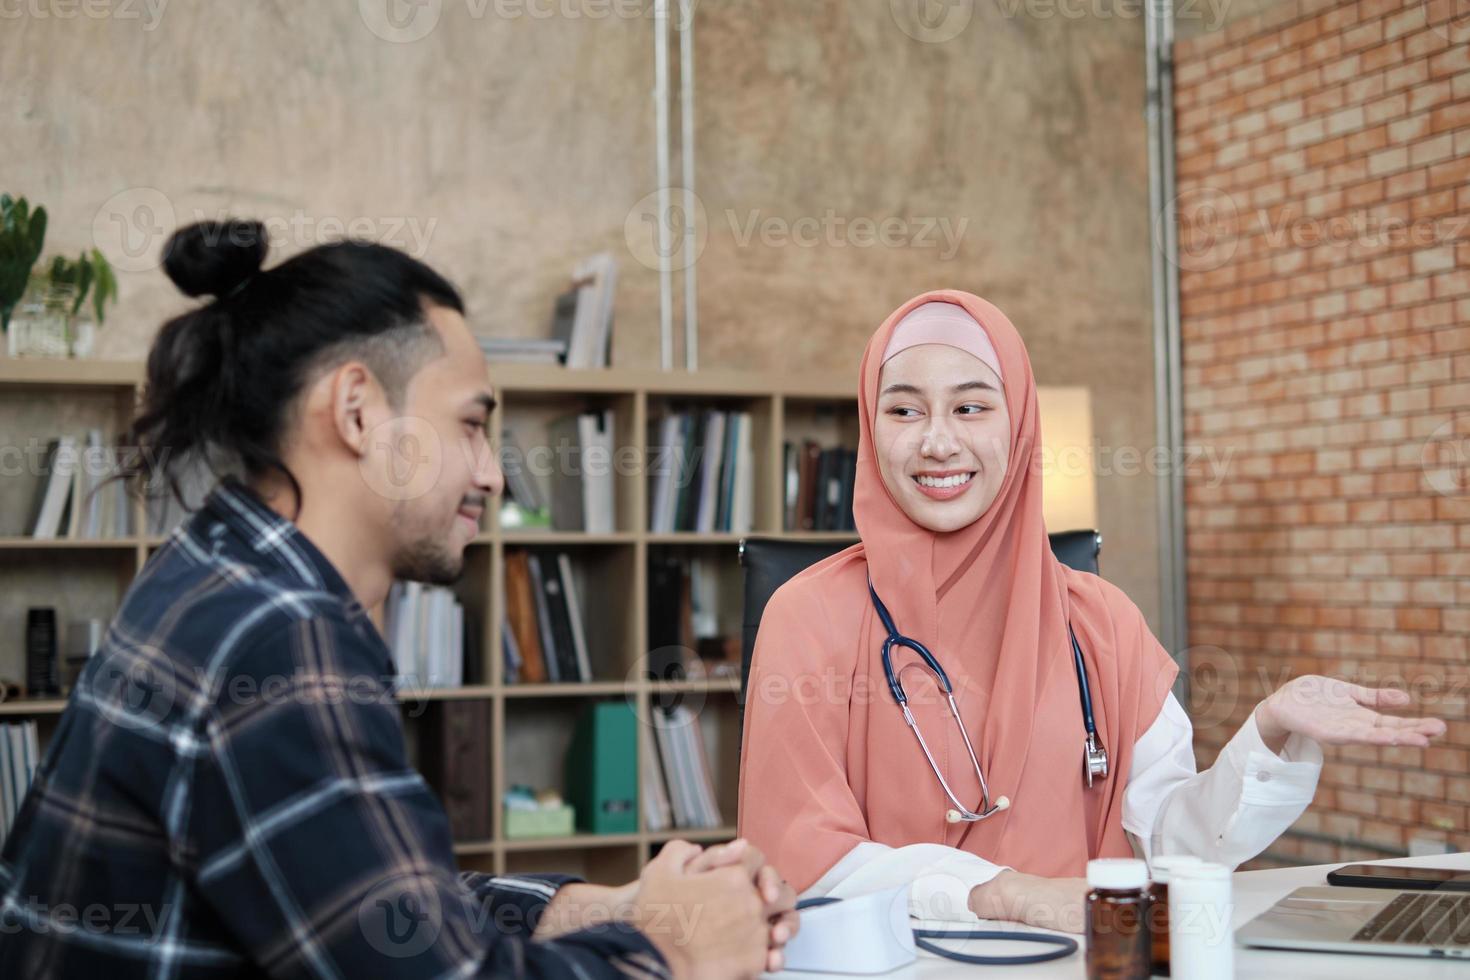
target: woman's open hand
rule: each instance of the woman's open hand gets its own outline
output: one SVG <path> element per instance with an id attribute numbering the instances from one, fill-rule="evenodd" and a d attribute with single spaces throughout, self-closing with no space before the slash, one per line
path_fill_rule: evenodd
<path id="1" fill-rule="evenodd" d="M 1280 753 L 1290 733 L 1298 733 L 1330 746 L 1343 744 L 1423 746 L 1446 732 L 1446 724 L 1438 718 L 1386 715 L 1375 709 L 1407 707 L 1412 700 L 1406 692 L 1384 688 L 1368 688 L 1338 679 L 1316 675 L 1307 675 L 1291 680 L 1262 701 L 1255 710 L 1256 723 L 1263 741 L 1272 751 Z"/>

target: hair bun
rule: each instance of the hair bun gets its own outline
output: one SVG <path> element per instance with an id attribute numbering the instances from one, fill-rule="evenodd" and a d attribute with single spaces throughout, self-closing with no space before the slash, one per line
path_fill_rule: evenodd
<path id="1" fill-rule="evenodd" d="M 164 248 L 164 268 L 170 279 L 188 296 L 211 295 L 217 297 L 225 296 L 261 269 L 268 250 L 265 225 L 256 221 L 229 219 L 196 223 L 179 230 L 171 236 Z"/>

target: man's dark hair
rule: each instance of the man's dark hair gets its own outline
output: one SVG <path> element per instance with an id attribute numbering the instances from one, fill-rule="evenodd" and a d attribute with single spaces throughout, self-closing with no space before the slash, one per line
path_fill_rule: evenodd
<path id="1" fill-rule="evenodd" d="M 302 488 L 281 458 L 282 441 L 302 387 L 320 372 L 352 359 L 364 361 L 397 407 L 412 376 L 444 348 L 425 311 L 433 305 L 464 313 L 463 300 L 452 285 L 428 266 L 395 249 L 372 243 L 347 241 L 316 247 L 270 270 L 262 270 L 268 247 L 266 228 L 257 221 L 231 220 L 193 224 L 174 233 L 164 248 L 164 267 L 171 280 L 189 297 L 212 296 L 214 301 L 166 322 L 149 351 L 142 404 L 124 440 L 129 450 L 121 476 L 140 485 L 162 476 L 179 499 L 181 469 L 200 460 L 211 469 L 227 468 L 252 478 L 273 470 L 286 476 L 300 504 Z"/>

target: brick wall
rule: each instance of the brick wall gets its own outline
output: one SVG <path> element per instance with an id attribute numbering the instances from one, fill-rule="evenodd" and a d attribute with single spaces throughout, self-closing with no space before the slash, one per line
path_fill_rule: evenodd
<path id="1" fill-rule="evenodd" d="M 1186 441 L 1202 453 L 1187 468 L 1189 611 L 1198 756 L 1206 765 L 1260 697 L 1285 677 L 1310 671 L 1414 686 L 1450 726 L 1437 748 L 1331 749 L 1315 803 L 1266 860 L 1289 862 L 1340 860 L 1404 850 L 1413 836 L 1436 838 L 1470 851 L 1470 720 L 1465 689 L 1470 665 L 1470 493 L 1466 465 L 1470 449 L 1470 6 L 1463 0 L 1284 1 L 1215 33 L 1180 42 L 1176 49 L 1176 109 Z"/>

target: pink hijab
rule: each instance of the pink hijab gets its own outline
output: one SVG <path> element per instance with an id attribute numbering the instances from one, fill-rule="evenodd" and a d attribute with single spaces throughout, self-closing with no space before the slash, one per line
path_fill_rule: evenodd
<path id="1" fill-rule="evenodd" d="M 1096 576 L 1070 570 L 1052 557 L 1043 520 L 1037 393 L 1029 359 L 1018 332 L 996 307 L 969 292 L 937 291 L 914 298 L 890 315 L 869 341 L 860 372 L 860 427 L 853 511 L 862 542 L 798 574 L 771 598 L 759 629 L 747 697 L 739 801 L 739 828 L 800 891 L 806 889 L 859 842 L 947 844 L 1028 873 L 1051 876 L 1083 875 L 1089 858 L 1132 854 L 1121 824 L 1122 799 L 1134 743 L 1154 721 L 1178 671 L 1126 595 Z M 1008 469 L 995 501 L 974 523 L 952 532 L 935 533 L 910 521 L 885 488 L 875 460 L 873 434 L 881 364 L 897 326 L 910 313 L 931 302 L 954 304 L 981 326 L 999 364 L 1013 435 Z M 901 632 L 927 645 L 948 672 L 993 798 L 1009 796 L 1011 808 L 975 824 L 947 824 L 949 804 L 887 687 L 879 655 L 885 634 L 866 593 L 868 575 Z M 912 654 L 893 655 L 916 717 L 938 763 L 963 803 L 978 806 L 980 791 L 961 738 L 932 676 Z M 1110 775 L 1087 789 L 1082 770 L 1084 733 L 1067 629 L 1069 619 L 1083 648 L 1099 734 L 1110 754 Z"/>

